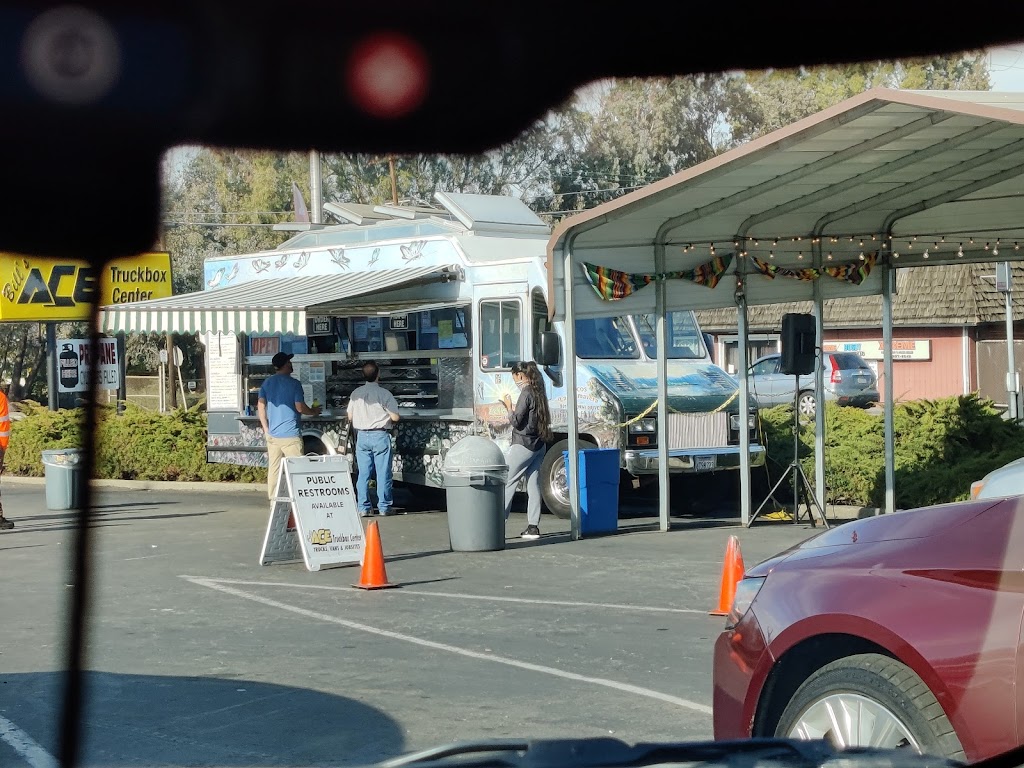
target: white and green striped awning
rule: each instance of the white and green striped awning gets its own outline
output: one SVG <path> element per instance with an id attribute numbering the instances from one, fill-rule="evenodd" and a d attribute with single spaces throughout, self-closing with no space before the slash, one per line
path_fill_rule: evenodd
<path id="1" fill-rule="evenodd" d="M 306 334 L 306 314 L 324 314 L 353 298 L 380 291 L 450 280 L 461 272 L 458 267 L 432 265 L 380 271 L 294 277 L 255 281 L 228 287 L 185 294 L 144 302 L 105 306 L 101 308 L 101 329 L 107 333 L 189 333 Z"/>

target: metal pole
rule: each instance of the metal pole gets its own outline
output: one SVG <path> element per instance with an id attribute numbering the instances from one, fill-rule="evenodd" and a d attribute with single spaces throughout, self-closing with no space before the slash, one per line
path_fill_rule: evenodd
<path id="1" fill-rule="evenodd" d="M 657 413 L 658 468 L 659 488 L 659 518 L 661 531 L 669 531 L 671 526 L 670 515 L 670 485 L 668 431 L 668 390 L 666 312 L 666 301 L 667 287 L 665 279 L 657 279 L 656 284 L 656 334 L 657 354 L 656 369 L 658 398 Z M 659 274 L 665 273 L 665 244 L 656 242 L 654 249 L 655 271 Z"/>
<path id="2" fill-rule="evenodd" d="M 892 295 L 896 272 L 891 264 L 886 264 L 885 268 L 882 298 L 883 321 L 884 393 L 884 441 L 885 463 L 885 513 L 895 513 L 895 469 L 893 399 L 893 365 L 892 352 L 893 330 Z"/>
<path id="3" fill-rule="evenodd" d="M 46 368 L 47 374 L 48 406 L 51 411 L 55 411 L 59 409 L 58 388 L 57 357 L 56 324 L 52 322 L 45 323 L 46 330 L 47 364 Z"/>
<path id="4" fill-rule="evenodd" d="M 1014 348 L 1013 311 L 1011 273 L 1011 264 L 1007 262 L 1003 265 L 1006 273 L 1006 289 L 1004 293 L 1005 301 L 1005 315 L 1008 370 L 1007 379 L 1008 405 L 1008 414 L 1011 421 L 1019 420 L 1017 393 L 1018 389 L 1016 372 Z"/>
<path id="5" fill-rule="evenodd" d="M 740 462 L 740 477 L 739 475 L 741 523 L 745 526 L 749 525 L 751 516 L 751 490 L 750 437 L 747 425 L 750 409 L 749 386 L 747 371 L 749 366 L 748 351 L 748 322 L 744 289 L 744 274 L 739 264 L 736 279 L 735 301 L 737 306 L 738 336 L 737 362 L 739 381 L 739 408 L 740 428 L 739 432 Z"/>
<path id="6" fill-rule="evenodd" d="M 826 495 L 825 472 L 825 405 L 823 374 L 823 363 L 824 309 L 820 280 L 814 280 L 813 287 L 816 349 L 818 353 L 814 373 L 815 407 L 815 496 L 819 507 L 824 511 Z M 817 268 L 821 269 L 821 248 L 820 237 L 815 256 Z"/>
<path id="7" fill-rule="evenodd" d="M 121 414 L 125 411 L 126 391 L 126 372 L 127 368 L 125 358 L 125 335 L 122 331 L 116 334 L 116 344 L 118 364 L 119 383 L 117 393 L 116 413 Z"/>
<path id="8" fill-rule="evenodd" d="M 309 159 L 310 165 L 310 178 L 311 200 L 310 222 L 314 224 L 321 224 L 323 213 L 322 190 L 322 174 L 320 153 L 316 150 L 311 150 Z"/>
<path id="9" fill-rule="evenodd" d="M 571 540 L 581 539 L 580 520 L 580 500 L 578 476 L 578 454 L 579 448 L 577 402 L 577 379 L 575 341 L 575 329 L 573 285 L 574 267 L 572 254 L 576 235 L 572 233 L 567 240 L 564 254 L 565 312 L 564 330 L 565 340 L 565 358 L 564 365 L 566 388 L 569 470 L 567 479 L 571 511 Z"/>

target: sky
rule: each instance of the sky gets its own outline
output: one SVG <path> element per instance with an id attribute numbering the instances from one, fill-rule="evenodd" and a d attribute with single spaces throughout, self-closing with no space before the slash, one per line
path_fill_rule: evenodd
<path id="1" fill-rule="evenodd" d="M 999 91 L 1017 91 L 1024 92 L 1024 42 L 1016 45 L 1002 48 L 989 49 L 989 65 L 992 90 Z"/>

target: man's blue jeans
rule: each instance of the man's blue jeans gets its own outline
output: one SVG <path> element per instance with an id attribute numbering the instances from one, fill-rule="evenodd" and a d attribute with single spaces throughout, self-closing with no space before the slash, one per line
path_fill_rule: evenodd
<path id="1" fill-rule="evenodd" d="M 370 512 L 372 508 L 369 496 L 369 480 L 374 471 L 376 476 L 376 492 L 379 512 L 386 515 L 393 505 L 392 490 L 393 486 L 392 471 L 392 447 L 390 431 L 360 431 L 357 436 L 356 455 L 358 471 L 357 492 L 359 511 L 365 514 Z"/>

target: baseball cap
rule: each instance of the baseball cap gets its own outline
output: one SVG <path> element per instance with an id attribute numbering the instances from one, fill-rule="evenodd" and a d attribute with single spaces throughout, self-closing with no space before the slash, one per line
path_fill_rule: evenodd
<path id="1" fill-rule="evenodd" d="M 279 352 L 272 357 L 272 366 L 276 369 L 280 369 L 291 360 L 294 355 L 287 353 Z"/>

